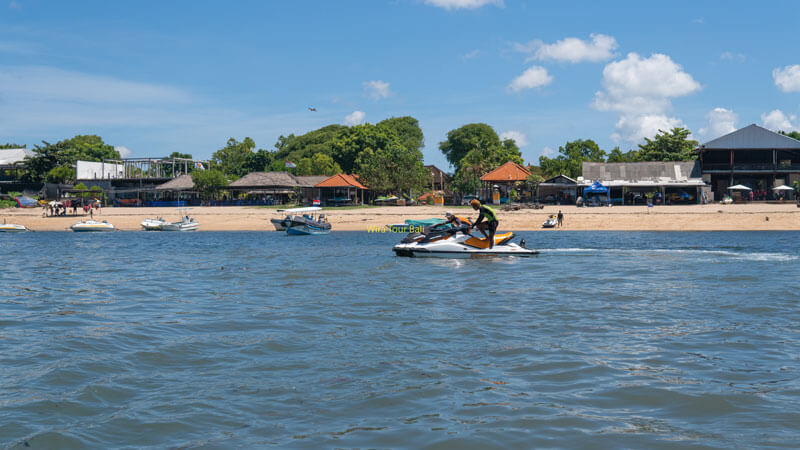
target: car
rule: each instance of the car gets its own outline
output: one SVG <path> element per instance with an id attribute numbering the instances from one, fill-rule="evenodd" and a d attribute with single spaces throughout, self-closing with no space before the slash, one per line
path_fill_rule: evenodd
<path id="1" fill-rule="evenodd" d="M 464 205 L 469 205 L 472 199 L 478 199 L 478 197 L 474 195 L 466 195 L 462 197 L 462 201 L 461 204 Z"/>

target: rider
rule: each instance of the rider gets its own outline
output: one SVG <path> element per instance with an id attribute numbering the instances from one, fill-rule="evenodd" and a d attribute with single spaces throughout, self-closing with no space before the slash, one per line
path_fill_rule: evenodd
<path id="1" fill-rule="evenodd" d="M 482 205 L 478 199 L 474 199 L 470 201 L 470 203 L 474 210 L 479 210 L 479 216 L 472 226 L 472 228 L 477 228 L 489 241 L 489 248 L 492 249 L 494 245 L 494 237 L 499 223 L 495 211 L 487 206 Z M 487 222 L 481 222 L 485 218 Z"/>
<path id="2" fill-rule="evenodd" d="M 457 216 L 448 210 L 445 214 L 446 221 L 439 224 L 440 225 L 452 224 L 455 229 L 459 229 L 463 226 L 471 227 L 472 224 L 471 221 L 463 217 Z"/>

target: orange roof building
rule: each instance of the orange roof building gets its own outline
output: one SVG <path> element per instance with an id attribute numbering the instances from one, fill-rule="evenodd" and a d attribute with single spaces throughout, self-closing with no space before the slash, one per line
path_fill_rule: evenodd
<path id="1" fill-rule="evenodd" d="M 522 166 L 511 161 L 508 162 L 493 170 L 481 177 L 481 181 L 490 183 L 505 182 L 515 182 L 526 181 L 528 176 L 530 175 L 530 171 Z"/>
<path id="2" fill-rule="evenodd" d="M 367 190 L 367 188 L 360 183 L 357 179 L 357 175 L 340 174 L 336 174 L 315 185 L 318 188 L 354 188 Z"/>
<path id="3" fill-rule="evenodd" d="M 360 203 L 364 204 L 364 192 L 369 189 L 358 181 L 358 175 L 340 174 L 336 174 L 316 184 L 314 188 L 317 192 L 317 197 L 324 205 L 331 206 L 353 204 L 359 204 L 359 192 L 360 194 Z"/>

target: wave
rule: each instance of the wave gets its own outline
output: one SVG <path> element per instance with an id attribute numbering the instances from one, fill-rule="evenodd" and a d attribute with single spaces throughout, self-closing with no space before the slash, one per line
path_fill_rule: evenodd
<path id="1" fill-rule="evenodd" d="M 557 253 L 586 253 L 590 254 L 599 253 L 630 254 L 634 255 L 639 254 L 644 255 L 651 254 L 712 256 L 751 261 L 793 261 L 800 258 L 796 255 L 774 252 L 739 252 L 723 250 L 697 249 L 620 249 L 598 248 L 538 248 L 540 254 Z"/>

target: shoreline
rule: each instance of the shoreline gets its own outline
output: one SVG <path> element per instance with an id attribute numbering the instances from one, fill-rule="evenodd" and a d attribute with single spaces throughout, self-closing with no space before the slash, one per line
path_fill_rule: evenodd
<path id="1" fill-rule="evenodd" d="M 522 209 L 518 211 L 503 211 L 497 208 L 501 231 L 533 231 L 556 232 L 560 230 L 611 231 L 800 231 L 800 209 L 794 203 L 776 204 L 753 203 L 730 205 L 711 204 L 707 205 L 676 205 L 651 207 L 641 206 L 585 207 L 548 205 L 541 209 Z M 459 215 L 473 219 L 478 215 L 470 208 L 458 206 L 416 206 L 400 207 L 382 206 L 376 207 L 347 209 L 327 208 L 323 210 L 336 231 L 368 231 L 392 223 L 401 223 L 407 219 L 443 218 L 445 211 L 450 210 Z M 275 231 L 268 219 L 282 216 L 273 208 L 243 206 L 239 207 L 189 207 L 186 212 L 200 223 L 200 231 Z M 42 208 L 23 209 L 11 208 L 0 210 L 0 220 L 23 225 L 34 231 L 68 231 L 71 224 L 91 218 L 80 211 L 76 216 L 42 217 Z M 162 217 L 171 221 L 178 221 L 179 215 L 178 208 L 141 208 L 107 207 L 94 214 L 94 220 L 107 220 L 120 230 L 127 231 L 141 230 L 140 222 L 146 218 Z M 542 229 L 541 225 L 549 214 L 556 214 L 560 209 L 564 215 L 564 228 Z"/>

